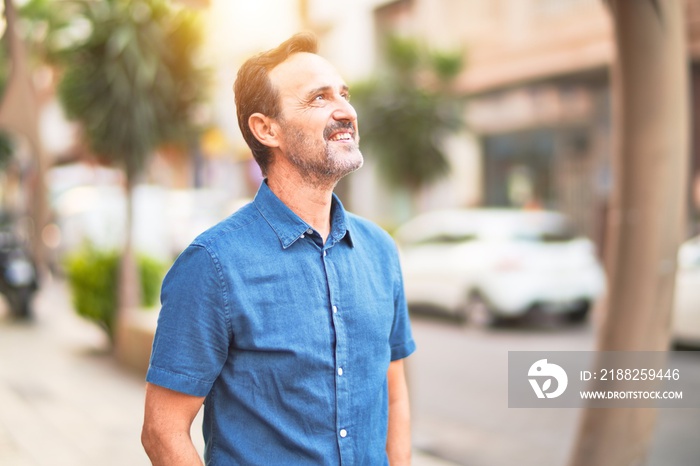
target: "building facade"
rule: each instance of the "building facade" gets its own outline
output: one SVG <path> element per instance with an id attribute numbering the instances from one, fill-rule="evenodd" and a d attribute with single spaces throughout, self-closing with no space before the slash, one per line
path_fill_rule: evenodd
<path id="1" fill-rule="evenodd" d="M 375 3 L 371 13 L 375 48 L 365 54 L 381 60 L 378 44 L 383 35 L 396 34 L 423 39 L 429 46 L 464 50 L 467 66 L 457 82 L 459 91 L 469 97 L 466 109 L 467 128 L 460 155 L 453 158 L 453 175 L 442 184 L 423 193 L 425 209 L 455 206 L 492 206 L 554 209 L 568 214 L 578 228 L 602 246 L 608 200 L 613 182 L 610 166 L 611 136 L 609 67 L 615 58 L 614 33 L 610 14 L 604 1 L 597 0 L 395 0 Z M 692 110 L 700 106 L 700 0 L 687 0 L 688 51 L 692 86 Z M 700 131 L 693 131 L 688 206 L 691 231 L 697 227 L 700 204 Z"/>

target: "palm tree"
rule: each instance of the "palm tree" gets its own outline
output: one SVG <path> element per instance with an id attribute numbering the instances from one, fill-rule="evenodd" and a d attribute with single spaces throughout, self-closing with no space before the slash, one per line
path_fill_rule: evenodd
<path id="1" fill-rule="evenodd" d="M 353 86 L 353 100 L 360 116 L 363 143 L 376 158 L 380 173 L 388 184 L 394 188 L 407 189 L 412 193 L 444 176 L 449 172 L 450 167 L 440 143 L 446 134 L 463 127 L 462 102 L 450 89 L 451 82 L 464 66 L 461 52 L 428 51 L 415 40 L 392 36 L 386 40 L 386 72 L 368 82 Z"/>
<path id="2" fill-rule="evenodd" d="M 139 305 L 139 289 L 132 243 L 133 190 L 145 168 L 150 155 L 159 144 L 172 141 L 189 142 L 194 133 L 190 116 L 202 97 L 204 72 L 195 65 L 195 54 L 201 38 L 196 17 L 185 9 L 175 11 L 163 0 L 136 0 L 128 2 L 116 0 L 88 0 L 80 2 L 82 15 L 91 24 L 91 33 L 87 39 L 70 50 L 65 57 L 65 71 L 59 86 L 59 95 L 68 116 L 82 123 L 84 137 L 95 154 L 121 167 L 124 171 L 127 206 L 126 237 L 120 270 L 119 313 Z"/>

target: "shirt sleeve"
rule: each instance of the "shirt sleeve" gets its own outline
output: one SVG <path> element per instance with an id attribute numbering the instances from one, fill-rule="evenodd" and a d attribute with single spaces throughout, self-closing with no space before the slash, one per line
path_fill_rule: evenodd
<path id="1" fill-rule="evenodd" d="M 207 396 L 226 360 L 232 335 L 227 307 L 226 290 L 220 266 L 217 260 L 203 246 L 191 245 L 177 259 L 164 279 L 161 294 L 162 305 L 155 334 L 150 362 L 146 377 L 148 382 L 173 390 L 195 396 Z"/>
<path id="2" fill-rule="evenodd" d="M 390 336 L 391 354 L 391 361 L 393 361 L 405 358 L 414 352 L 416 347 L 412 334 L 405 293 L 402 273 L 397 250 L 394 261 L 395 267 L 394 275 L 395 273 L 394 306 L 394 319 Z"/>

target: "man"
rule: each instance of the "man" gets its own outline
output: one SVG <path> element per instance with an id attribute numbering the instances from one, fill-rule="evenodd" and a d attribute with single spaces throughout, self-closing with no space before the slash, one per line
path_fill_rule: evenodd
<path id="1" fill-rule="evenodd" d="M 410 463 L 410 434 L 408 397 L 402 360 L 415 350 L 409 325 L 397 252 L 390 236 L 371 223 L 345 211 L 332 191 L 339 179 L 362 165 L 356 113 L 349 103 L 348 88 L 333 67 L 316 53 L 315 37 L 301 34 L 293 37 L 277 48 L 249 59 L 239 71 L 234 90 L 240 127 L 265 177 L 253 202 L 197 238 L 178 258 L 163 282 L 162 305 L 147 378 L 145 418 L 142 440 L 153 465 L 201 464 L 189 435 L 192 420 L 204 402 L 205 462 L 214 465 L 401 465 Z"/>

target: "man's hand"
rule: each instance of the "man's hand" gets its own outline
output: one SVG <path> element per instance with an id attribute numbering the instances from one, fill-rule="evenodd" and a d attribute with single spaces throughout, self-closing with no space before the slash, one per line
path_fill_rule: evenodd
<path id="1" fill-rule="evenodd" d="M 145 414 L 141 440 L 145 450 L 154 466 L 202 465 L 202 461 L 192 442 L 190 435 L 190 429 L 194 419 L 202 405 L 204 398 L 191 396 L 148 383 L 146 389 Z"/>

